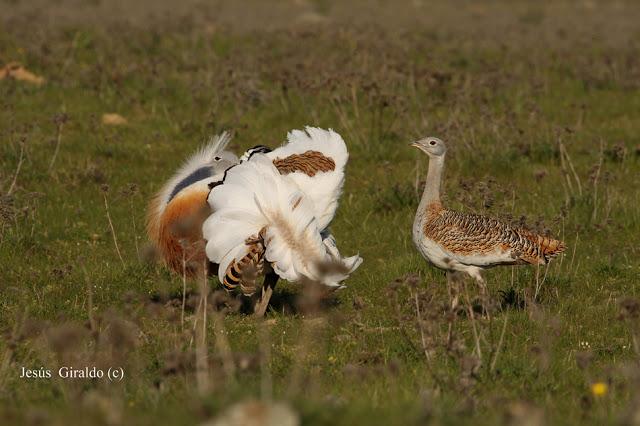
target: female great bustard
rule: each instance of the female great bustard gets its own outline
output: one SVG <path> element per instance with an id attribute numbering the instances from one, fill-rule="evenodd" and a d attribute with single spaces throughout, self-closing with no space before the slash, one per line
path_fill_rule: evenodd
<path id="1" fill-rule="evenodd" d="M 480 272 L 484 269 L 501 265 L 535 264 L 544 264 L 565 250 L 565 244 L 561 241 L 539 235 L 524 228 L 514 227 L 497 219 L 480 215 L 457 212 L 444 208 L 440 200 L 440 191 L 446 151 L 446 144 L 438 138 L 428 137 L 411 144 L 427 154 L 429 158 L 429 165 L 426 186 L 414 220 L 413 229 L 413 240 L 421 254 L 435 266 L 446 271 L 449 278 L 454 272 L 465 272 L 478 282 L 482 290 L 486 292 L 486 284 Z"/>

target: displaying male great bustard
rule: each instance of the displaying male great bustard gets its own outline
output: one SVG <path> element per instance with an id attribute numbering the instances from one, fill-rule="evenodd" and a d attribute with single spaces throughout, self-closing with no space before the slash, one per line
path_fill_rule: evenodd
<path id="1" fill-rule="evenodd" d="M 535 264 L 544 264 L 565 250 L 565 244 L 561 241 L 536 234 L 524 228 L 514 227 L 497 219 L 485 216 L 458 212 L 446 209 L 439 198 L 446 151 L 446 144 L 438 138 L 428 137 L 411 144 L 430 156 L 426 186 L 416 214 L 413 226 L 413 240 L 420 253 L 435 266 L 450 273 L 455 272 L 465 272 L 476 280 L 485 292 L 485 282 L 481 274 L 483 269 L 501 265 Z"/>
<path id="2" fill-rule="evenodd" d="M 204 272 L 217 273 L 226 290 L 241 289 L 245 295 L 251 295 L 257 290 L 256 279 L 265 274 L 262 296 L 256 307 L 257 314 L 264 314 L 271 292 L 279 277 L 295 282 L 303 278 L 335 287 L 360 265 L 361 259 L 357 256 L 345 259 L 340 256 L 334 239 L 327 229 L 334 216 L 344 180 L 344 170 L 348 157 L 346 146 L 337 132 L 308 127 L 304 131 L 291 131 L 288 136 L 288 143 L 273 151 L 262 145 L 255 146 L 239 157 L 225 149 L 231 138 L 225 132 L 191 157 L 163 187 L 150 203 L 147 218 L 147 229 L 150 239 L 158 249 L 165 263 L 177 273 L 194 277 Z M 276 230 L 284 231 L 285 245 L 278 244 L 278 238 L 263 238 Z M 295 214 L 288 212 L 286 193 L 300 202 L 292 207 Z M 340 266 L 332 273 L 321 265 L 329 263 Z M 297 220 L 305 221 L 304 235 L 299 232 Z M 255 224 L 261 224 L 256 233 Z"/>

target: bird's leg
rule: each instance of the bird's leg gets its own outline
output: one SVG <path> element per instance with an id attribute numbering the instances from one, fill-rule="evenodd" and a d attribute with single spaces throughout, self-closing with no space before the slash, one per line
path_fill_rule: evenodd
<path id="1" fill-rule="evenodd" d="M 487 285 L 485 280 L 481 273 L 481 269 L 477 268 L 470 271 L 470 275 L 476 280 L 480 289 L 480 298 L 483 310 L 489 319 L 490 317 L 489 308 L 490 302 L 490 298 Z"/>
<path id="2" fill-rule="evenodd" d="M 449 271 L 446 273 L 447 281 L 447 285 L 449 298 L 451 305 L 451 310 L 454 311 L 456 310 L 459 304 L 459 289 L 458 284 L 459 274 L 454 271 Z"/>
<path id="3" fill-rule="evenodd" d="M 254 315 L 257 317 L 263 317 L 265 314 L 271 297 L 275 286 L 279 278 L 278 275 L 272 272 L 265 273 L 265 275 L 261 292 L 261 296 L 254 306 Z"/>
<path id="4" fill-rule="evenodd" d="M 483 296 L 488 296 L 488 289 L 486 283 L 486 282 L 482 276 L 478 273 L 476 280 L 477 281 L 480 288 L 481 294 Z"/>
<path id="5" fill-rule="evenodd" d="M 453 339 L 453 329 L 454 323 L 456 319 L 457 314 L 456 312 L 458 308 L 459 304 L 459 285 L 458 287 L 460 277 L 458 273 L 454 271 L 446 271 L 447 283 L 447 287 L 450 304 L 451 312 L 451 316 L 448 322 L 447 341 L 447 347 L 451 347 Z"/>

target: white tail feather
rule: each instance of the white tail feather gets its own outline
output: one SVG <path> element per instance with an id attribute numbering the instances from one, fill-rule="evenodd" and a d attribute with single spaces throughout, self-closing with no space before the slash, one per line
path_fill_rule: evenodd
<path id="1" fill-rule="evenodd" d="M 336 265 L 333 268 L 329 267 L 328 270 L 333 270 L 333 274 L 331 281 L 335 282 L 336 284 L 341 282 L 348 278 L 350 274 L 354 272 L 364 260 L 358 255 L 356 255 L 346 258 L 341 257 L 336 244 L 335 238 L 330 234 L 323 238 L 323 242 L 331 259 L 331 264 Z M 342 288 L 345 286 L 338 286 Z"/>

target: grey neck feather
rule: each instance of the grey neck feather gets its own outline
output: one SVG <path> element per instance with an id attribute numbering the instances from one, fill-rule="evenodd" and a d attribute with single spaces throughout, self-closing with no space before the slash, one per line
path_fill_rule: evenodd
<path id="1" fill-rule="evenodd" d="M 429 162 L 428 171 L 425 189 L 420 203 L 419 210 L 421 213 L 429 205 L 435 202 L 440 202 L 440 189 L 444 164 L 444 155 L 439 157 L 430 157 Z"/>

